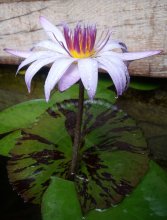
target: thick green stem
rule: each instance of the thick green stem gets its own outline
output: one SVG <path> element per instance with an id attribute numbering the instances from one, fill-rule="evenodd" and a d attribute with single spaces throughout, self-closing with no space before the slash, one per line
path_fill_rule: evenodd
<path id="1" fill-rule="evenodd" d="M 81 81 L 79 83 L 79 91 L 78 108 L 76 120 L 76 123 L 74 137 L 73 151 L 72 158 L 71 167 L 69 175 L 69 179 L 73 180 L 75 175 L 78 164 L 78 156 L 81 143 L 81 128 L 82 122 L 83 110 L 84 94 L 84 87 Z"/>

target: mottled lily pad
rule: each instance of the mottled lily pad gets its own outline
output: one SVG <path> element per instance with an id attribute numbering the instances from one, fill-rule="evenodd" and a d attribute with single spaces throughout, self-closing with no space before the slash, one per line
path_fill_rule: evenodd
<path id="1" fill-rule="evenodd" d="M 17 130 L 6 134 L 1 140 L 0 138 L 0 155 L 5 156 L 9 156 L 9 153 L 10 151 L 17 142 L 17 138 L 18 140 L 21 136 L 21 131 L 19 130 Z"/>
<path id="2" fill-rule="evenodd" d="M 103 100 L 98 99 L 93 102 L 85 101 L 84 106 L 84 111 L 82 129 L 82 141 L 78 169 L 74 182 L 81 206 L 84 213 L 91 209 L 98 208 L 102 209 L 107 208 L 121 201 L 125 195 L 129 194 L 140 180 L 145 173 L 148 167 L 147 147 L 141 131 L 130 117 L 122 111 L 118 109 L 110 103 Z M 50 177 L 55 176 L 66 179 L 68 176 L 72 155 L 72 148 L 74 136 L 74 131 L 76 120 L 77 100 L 65 100 L 48 109 L 31 128 L 26 129 L 22 129 L 22 136 L 17 143 L 11 152 L 12 156 L 8 163 L 8 172 L 10 181 L 19 194 L 27 201 L 31 201 L 35 203 L 40 203 L 43 193 L 47 188 L 50 182 Z"/>
<path id="3" fill-rule="evenodd" d="M 167 175 L 165 171 L 155 163 L 151 160 L 149 170 L 141 182 L 133 192 L 130 196 L 126 197 L 122 203 L 112 209 L 102 210 L 95 210 L 91 211 L 85 219 L 88 220 L 96 220 L 94 219 L 103 220 L 140 220 L 167 220 Z"/>

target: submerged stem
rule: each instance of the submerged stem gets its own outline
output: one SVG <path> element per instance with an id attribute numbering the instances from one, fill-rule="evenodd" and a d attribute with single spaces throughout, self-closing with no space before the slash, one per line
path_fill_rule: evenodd
<path id="1" fill-rule="evenodd" d="M 79 150 L 81 143 L 81 129 L 82 121 L 83 111 L 84 93 L 84 87 L 82 83 L 82 81 L 80 81 L 79 84 L 79 91 L 78 108 L 76 120 L 76 123 L 74 135 L 74 142 L 73 147 L 72 158 L 71 167 L 69 175 L 69 179 L 73 180 L 75 175 L 78 163 L 78 158 Z"/>

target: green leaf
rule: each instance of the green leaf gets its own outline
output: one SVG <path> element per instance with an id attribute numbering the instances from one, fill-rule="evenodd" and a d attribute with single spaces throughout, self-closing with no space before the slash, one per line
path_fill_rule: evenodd
<path id="1" fill-rule="evenodd" d="M 124 196 L 130 193 L 140 180 L 145 173 L 148 165 L 147 148 L 144 138 L 141 131 L 136 125 L 134 121 L 122 111 L 110 103 L 100 99 L 97 99 L 92 102 L 87 100 L 84 104 L 84 109 L 82 129 L 82 142 L 80 152 L 80 157 L 77 174 L 74 180 L 82 209 L 85 213 L 89 210 L 96 208 L 108 208 L 112 204 L 116 204 L 122 200 Z M 8 172 L 10 181 L 21 196 L 26 200 L 36 203 L 40 203 L 43 192 L 47 189 L 51 176 L 55 176 L 67 179 L 71 164 L 73 140 L 74 140 L 74 131 L 76 122 L 77 100 L 65 100 L 48 109 L 31 128 L 26 129 L 22 129 L 22 136 L 14 147 L 11 152 L 12 156 L 8 163 Z"/>
<path id="2" fill-rule="evenodd" d="M 142 78 L 138 79 L 135 79 L 131 80 L 129 87 L 134 89 L 146 91 L 154 90 L 160 87 L 160 84 L 157 82 L 146 79 L 141 79 Z"/>
<path id="3" fill-rule="evenodd" d="M 1 120 L 0 129 L 0 134 L 6 133 L 12 131 L 26 127 L 35 122 L 36 118 L 44 112 L 49 106 L 44 100 L 31 100 L 33 101 L 29 101 L 19 104 L 16 105 L 6 109 L 0 113 L 0 122 Z"/>
<path id="4" fill-rule="evenodd" d="M 17 130 L 13 132 L 4 137 L 5 138 L 0 139 L 0 155 L 5 156 L 9 156 L 10 151 L 14 146 L 17 142 L 17 141 L 21 136 L 21 131 L 19 130 Z"/>
<path id="5" fill-rule="evenodd" d="M 165 171 L 160 168 L 157 164 L 152 161 L 150 163 L 150 169 L 141 182 L 131 195 L 124 199 L 124 201 L 116 207 L 105 210 L 101 210 L 91 211 L 85 219 L 88 220 L 92 220 L 96 219 L 101 220 L 126 220 L 124 219 L 133 220 L 167 220 L 167 176 Z"/>
<path id="6" fill-rule="evenodd" d="M 0 134 L 6 133 L 12 131 L 19 129 L 28 127 L 33 123 L 38 120 L 38 118 L 41 114 L 45 112 L 45 110 L 51 106 L 56 102 L 58 102 L 72 97 L 76 98 L 77 94 L 76 91 L 78 90 L 78 86 L 76 85 L 72 87 L 71 87 L 68 92 L 61 93 L 57 91 L 54 93 L 51 99 L 48 103 L 43 99 L 38 99 L 24 102 L 13 106 L 8 108 L 1 112 L 0 113 L 0 122 L 1 120 L 0 129 Z"/>
<path id="7" fill-rule="evenodd" d="M 115 103 L 116 99 L 116 95 L 115 91 L 113 91 L 110 89 L 113 84 L 111 78 L 107 76 L 104 74 L 103 76 L 103 73 L 100 77 L 99 75 L 100 79 L 98 82 L 98 84 L 97 91 L 95 97 L 96 98 L 104 99 L 112 103 L 113 104 Z"/>
<path id="8" fill-rule="evenodd" d="M 53 219 L 60 220 L 80 220 L 82 219 L 82 215 L 78 198 L 76 193 L 75 186 L 73 182 L 54 177 L 51 182 L 51 183 L 48 188 L 44 194 L 42 201 L 42 214 L 43 220 L 55 220 Z"/>

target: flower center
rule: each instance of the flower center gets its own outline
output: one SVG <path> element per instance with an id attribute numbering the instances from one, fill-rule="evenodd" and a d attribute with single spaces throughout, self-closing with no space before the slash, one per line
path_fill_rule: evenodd
<path id="1" fill-rule="evenodd" d="M 96 38 L 96 34 L 97 30 L 96 31 L 96 26 L 84 26 L 82 27 L 79 23 L 72 32 L 67 25 L 64 25 L 64 35 L 69 52 L 72 57 L 77 58 L 86 58 L 91 57 L 93 56 L 95 52 L 94 47 Z"/>

